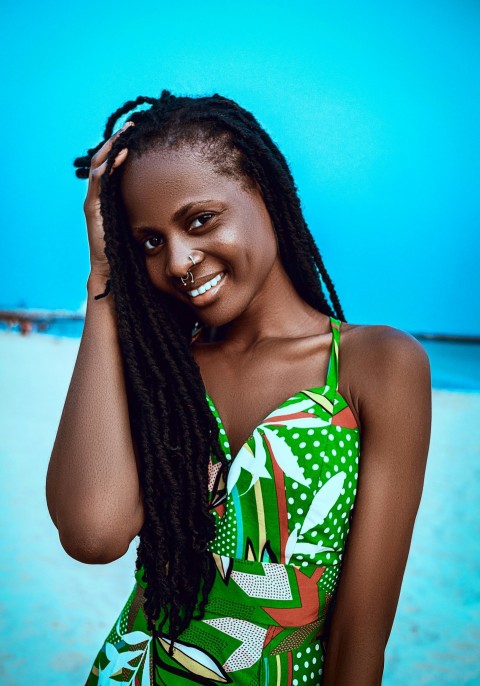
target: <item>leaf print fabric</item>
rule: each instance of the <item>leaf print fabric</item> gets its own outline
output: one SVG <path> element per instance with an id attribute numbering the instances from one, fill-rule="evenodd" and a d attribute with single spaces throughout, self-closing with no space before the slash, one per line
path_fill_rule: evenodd
<path id="1" fill-rule="evenodd" d="M 213 455 L 210 460 L 208 477 L 209 501 L 216 523 L 216 537 L 208 546 L 218 569 L 203 620 L 193 620 L 176 642 L 173 656 L 169 656 L 168 621 L 164 632 L 153 645 L 143 610 L 145 584 L 141 568 L 135 575 L 135 586 L 118 619 L 96 658 L 86 682 L 86 686 L 121 683 L 137 686 L 175 686 L 183 684 L 236 684 L 240 686 L 321 686 L 324 659 L 328 638 L 328 621 L 332 610 L 357 490 L 360 437 L 352 412 L 338 391 L 338 359 L 341 322 L 331 316 L 332 344 L 326 386 L 300 391 L 267 416 L 255 430 L 233 461 L 227 436 L 217 410 L 207 393 L 207 400 L 221 430 L 222 444 L 229 466 L 226 485 Z M 153 675 L 152 650 L 156 651 L 160 667 Z"/>

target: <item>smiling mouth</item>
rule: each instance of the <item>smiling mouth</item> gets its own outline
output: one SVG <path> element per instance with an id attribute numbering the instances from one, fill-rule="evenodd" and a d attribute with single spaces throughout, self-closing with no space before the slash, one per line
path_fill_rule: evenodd
<path id="1" fill-rule="evenodd" d="M 216 290 L 215 288 L 225 275 L 225 272 L 222 272 L 209 281 L 208 281 L 197 288 L 192 289 L 191 291 L 187 291 L 187 295 L 194 299 L 206 293 L 212 289 L 212 288 Z"/>

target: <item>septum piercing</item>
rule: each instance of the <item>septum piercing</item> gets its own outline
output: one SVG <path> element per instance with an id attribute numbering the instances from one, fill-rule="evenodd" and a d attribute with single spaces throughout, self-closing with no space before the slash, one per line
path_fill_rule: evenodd
<path id="1" fill-rule="evenodd" d="M 190 275 L 190 279 L 191 283 L 194 283 L 194 278 L 193 273 L 189 270 L 188 269 L 186 277 L 180 277 L 183 285 L 185 286 L 188 280 L 188 279 Z M 191 255 L 188 256 L 192 262 L 194 266 L 196 263 L 194 259 Z"/>

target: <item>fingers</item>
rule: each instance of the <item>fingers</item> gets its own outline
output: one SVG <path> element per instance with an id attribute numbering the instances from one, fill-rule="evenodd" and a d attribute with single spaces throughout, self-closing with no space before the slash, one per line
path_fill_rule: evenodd
<path id="1" fill-rule="evenodd" d="M 110 137 L 92 158 L 90 167 L 88 188 L 83 207 L 87 220 L 87 226 L 93 225 L 92 222 L 102 222 L 99 208 L 100 204 L 99 197 L 101 178 L 107 168 L 108 156 L 112 148 L 113 143 L 117 140 L 118 136 L 130 126 L 135 124 L 132 122 L 127 122 L 123 127 Z M 116 155 L 111 169 L 110 174 L 114 171 L 114 169 L 124 162 L 128 154 L 128 148 L 122 148 Z"/>
<path id="2" fill-rule="evenodd" d="M 125 123 L 123 127 L 110 137 L 92 158 L 91 163 L 91 172 L 93 175 L 93 171 L 99 168 L 106 160 L 111 149 L 113 144 L 121 133 L 130 126 L 135 124 L 130 121 Z"/>
<path id="3" fill-rule="evenodd" d="M 128 154 L 128 148 L 124 148 L 116 156 L 111 169 L 109 173 L 111 175 L 116 167 L 120 166 L 125 160 Z M 104 164 L 106 165 L 106 161 Z"/>
<path id="4" fill-rule="evenodd" d="M 109 175 L 111 175 L 115 169 L 121 165 L 125 160 L 128 154 L 128 148 L 123 148 L 117 155 L 110 170 Z M 91 171 L 91 178 L 93 184 L 98 181 L 105 171 L 107 166 L 108 160 L 104 160 L 106 161 Z"/>

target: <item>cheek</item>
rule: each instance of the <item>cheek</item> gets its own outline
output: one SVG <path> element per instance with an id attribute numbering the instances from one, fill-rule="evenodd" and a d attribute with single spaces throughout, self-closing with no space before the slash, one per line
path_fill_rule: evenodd
<path id="1" fill-rule="evenodd" d="M 273 229 L 268 226 L 263 225 L 260 230 L 254 229 L 248 232 L 244 242 L 249 262 L 253 266 L 254 264 L 256 268 L 261 274 L 269 270 L 275 261 L 278 251 L 277 239 Z"/>
<path id="2" fill-rule="evenodd" d="M 167 289 L 167 282 L 165 276 L 165 269 L 163 264 L 163 260 L 158 256 L 153 256 L 145 260 L 145 267 L 147 275 L 152 284 L 157 288 L 163 290 Z"/>
<path id="3" fill-rule="evenodd" d="M 244 253 L 249 263 L 252 259 L 256 262 L 268 261 L 273 259 L 278 249 L 276 236 L 267 211 L 263 207 L 252 210 L 248 208 L 238 222 L 233 225 L 230 230 L 226 228 L 222 235 L 225 250 L 238 256 Z"/>

